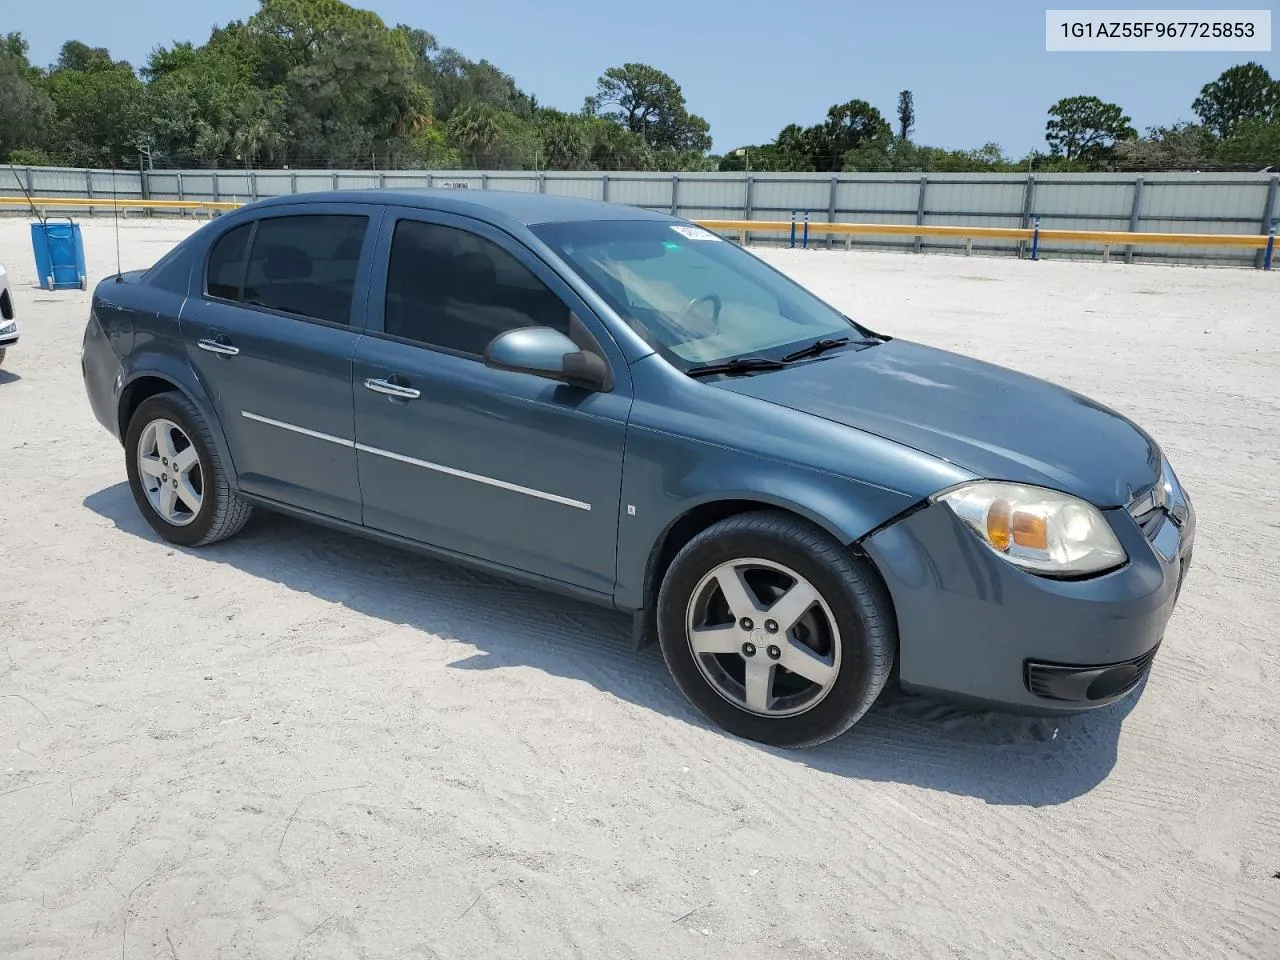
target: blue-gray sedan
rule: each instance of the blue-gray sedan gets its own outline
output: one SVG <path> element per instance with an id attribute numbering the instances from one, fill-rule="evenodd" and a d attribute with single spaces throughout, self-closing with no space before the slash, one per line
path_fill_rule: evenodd
<path id="1" fill-rule="evenodd" d="M 83 344 L 83 378 L 95 417 L 121 441 L 136 506 L 161 538 L 194 548 L 234 535 L 258 506 L 487 569 L 630 613 L 638 645 L 656 640 L 678 688 L 707 716 L 733 734 L 781 746 L 807 746 L 836 736 L 858 721 L 888 685 L 1015 711 L 1068 713 L 1105 705 L 1131 693 L 1150 669 L 1191 559 L 1196 513 L 1156 440 L 1117 412 L 1048 382 L 868 329 L 737 245 L 681 219 L 626 206 L 511 192 L 380 190 L 295 195 L 252 203 L 203 226 L 149 269 L 111 276 L 96 286 Z"/>

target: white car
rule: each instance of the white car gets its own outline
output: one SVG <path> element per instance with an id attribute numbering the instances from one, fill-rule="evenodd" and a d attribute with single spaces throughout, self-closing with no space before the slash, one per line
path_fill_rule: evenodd
<path id="1" fill-rule="evenodd" d="M 8 348 L 18 342 L 19 336 L 16 320 L 16 315 L 13 298 L 10 288 L 8 275 L 3 265 L 0 263 L 0 363 L 2 363 Z"/>

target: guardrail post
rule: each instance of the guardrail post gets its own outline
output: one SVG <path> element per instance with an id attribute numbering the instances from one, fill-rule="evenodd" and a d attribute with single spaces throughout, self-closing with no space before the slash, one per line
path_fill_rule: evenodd
<path id="1" fill-rule="evenodd" d="M 86 195 L 89 200 L 94 198 L 92 175 L 92 169 L 85 169 L 86 191 Z M 94 215 L 93 210 L 93 206 L 89 205 L 88 210 L 90 218 Z"/>
<path id="2" fill-rule="evenodd" d="M 1030 225 L 1034 203 L 1035 186 L 1036 182 L 1034 175 L 1028 174 L 1024 187 L 1023 206 L 1019 226 L 1023 229 L 1028 229 Z M 1018 240 L 1017 256 L 1020 260 L 1026 256 L 1026 240 Z"/>
<path id="3" fill-rule="evenodd" d="M 673 174 L 672 178 L 671 199 L 671 208 L 670 212 L 672 216 L 678 216 L 679 205 L 678 198 L 680 179 L 678 174 Z"/>
<path id="4" fill-rule="evenodd" d="M 482 190 L 489 190 L 489 175 L 486 173 L 482 173 L 481 179 L 482 181 Z"/>
<path id="5" fill-rule="evenodd" d="M 1140 175 L 1134 180 L 1132 201 L 1129 222 L 1129 233 L 1137 232 L 1139 221 L 1141 199 L 1144 180 Z M 1125 260 L 1126 264 L 1132 264 L 1134 253 L 1133 245 L 1126 245 Z"/>
<path id="6" fill-rule="evenodd" d="M 1268 224 L 1274 225 L 1274 214 L 1277 195 L 1280 190 L 1280 177 L 1272 176 L 1269 182 L 1260 223 L 1260 232 L 1264 233 L 1268 232 Z M 1264 252 L 1260 249 L 1255 256 L 1255 267 L 1264 268 Z"/>
<path id="7" fill-rule="evenodd" d="M 1038 251 L 1040 223 L 1041 217 L 1037 214 L 1034 218 L 1033 235 L 1031 250 L 1031 260 L 1035 261 L 1038 260 Z"/>
<path id="8" fill-rule="evenodd" d="M 920 226 L 924 224 L 926 191 L 928 182 L 927 177 L 921 177 L 919 183 L 918 199 L 916 221 L 916 225 Z M 918 234 L 915 238 L 913 248 L 915 253 L 919 254 L 922 249 L 922 237 Z"/>
<path id="9" fill-rule="evenodd" d="M 745 181 L 744 214 L 743 220 L 751 220 L 753 217 L 753 211 L 755 184 L 755 177 L 748 175 Z M 743 241 L 744 246 L 749 243 L 749 232 L 744 232 Z"/>
<path id="10" fill-rule="evenodd" d="M 378 185 L 380 190 L 385 189 L 386 181 L 386 175 L 384 171 L 380 171 L 378 177 Z"/>
<path id="11" fill-rule="evenodd" d="M 810 211 L 806 210 L 804 211 L 802 248 L 807 250 L 808 246 L 809 230 Z"/>
<path id="12" fill-rule="evenodd" d="M 178 171 L 176 175 L 178 198 L 180 202 L 185 202 L 185 191 L 182 171 Z M 180 210 L 180 218 L 185 220 L 187 213 L 187 208 L 183 206 Z"/>
<path id="13" fill-rule="evenodd" d="M 297 175 L 296 171 L 290 171 L 290 193 L 295 195 L 298 191 L 297 186 Z"/>
<path id="14" fill-rule="evenodd" d="M 610 178 L 607 173 L 602 176 L 602 196 L 601 198 L 603 202 L 609 202 L 609 194 Z M 546 179 L 545 174 L 541 176 L 540 192 L 545 192 L 545 185 Z"/>
<path id="15" fill-rule="evenodd" d="M 792 209 L 791 214 L 790 233 L 789 248 L 795 248 L 796 230 L 796 211 Z"/>
<path id="16" fill-rule="evenodd" d="M 1277 218 L 1272 218 L 1270 222 L 1267 244 L 1264 251 L 1263 262 L 1263 269 L 1269 271 L 1271 267 L 1275 242 L 1277 226 Z"/>
<path id="17" fill-rule="evenodd" d="M 838 179 L 839 177 L 833 176 L 830 181 L 829 199 L 828 206 L 828 223 L 834 223 L 836 219 Z M 830 250 L 833 244 L 834 236 L 829 230 L 826 235 L 826 248 Z"/>
<path id="18" fill-rule="evenodd" d="M 213 201 L 216 203 L 220 201 L 220 187 L 217 169 L 215 168 L 212 174 L 212 179 Z M 212 218 L 212 210 L 210 210 L 210 218 Z"/>

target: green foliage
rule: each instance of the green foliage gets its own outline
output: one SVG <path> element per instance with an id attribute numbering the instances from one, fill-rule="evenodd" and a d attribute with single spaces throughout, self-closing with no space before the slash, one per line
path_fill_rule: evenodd
<path id="1" fill-rule="evenodd" d="M 1072 161 L 1099 162 L 1109 157 L 1116 142 L 1136 137 L 1137 133 L 1130 125 L 1131 121 L 1119 105 L 1105 102 L 1095 96 L 1077 96 L 1062 99 L 1049 108 L 1049 119 L 1046 125 L 1046 139 L 1053 154 Z"/>
<path id="2" fill-rule="evenodd" d="M 1207 129 L 1215 136 L 1222 139 L 1231 138 L 1241 125 L 1253 121 L 1269 122 L 1280 119 L 1280 81 L 1273 80 L 1267 70 L 1256 62 L 1230 67 L 1215 80 L 1205 85 L 1192 105 L 1193 110 Z"/>
<path id="3" fill-rule="evenodd" d="M 41 71 L 31 66 L 27 58 L 27 44 L 19 33 L 11 33 L 0 39 L 0 157 L 11 156 L 23 146 L 33 147 L 44 142 L 45 132 L 53 117 L 53 104 L 41 84 Z"/>
<path id="4" fill-rule="evenodd" d="M 672 77 L 657 68 L 641 63 L 629 63 L 609 69 L 597 80 L 596 93 L 586 99 L 584 113 L 613 120 L 641 138 L 644 143 L 657 150 L 706 152 L 711 146 L 708 123 L 703 118 L 689 113 L 680 87 Z"/>
<path id="5" fill-rule="evenodd" d="M 1115 146 L 1116 165 L 1121 169 L 1138 171 L 1147 170 L 1193 170 L 1212 165 L 1215 149 L 1212 135 L 1204 126 L 1188 123 L 1182 123 L 1167 127 L 1150 128 L 1145 137 L 1122 141 Z"/>
<path id="6" fill-rule="evenodd" d="M 1139 138 L 1120 106 L 1089 95 L 1065 98 L 1051 106 L 1045 135 L 1050 150 L 1013 161 L 993 142 L 972 150 L 943 149 L 913 142 L 917 110 L 911 90 L 899 92 L 892 126 L 873 104 L 857 98 L 832 105 L 817 124 L 787 124 L 771 142 L 749 145 L 712 156 L 708 121 L 691 111 L 675 78 L 650 64 L 630 62 L 605 70 L 578 113 L 546 108 L 492 62 L 470 59 L 424 30 L 401 23 L 390 28 L 378 15 L 337 0 L 261 0 L 252 16 L 215 27 L 204 44 L 181 42 L 153 48 L 138 71 L 103 48 L 71 39 L 48 70 L 31 65 L 20 33 L 0 37 L 0 157 L 29 164 L 198 166 L 399 167 L 618 171 L 905 172 L 1058 171 L 1259 168 L 1280 163 L 1280 84 L 1257 62 L 1232 67 L 1204 86 L 1191 106 L 1199 121 L 1152 129 Z"/>

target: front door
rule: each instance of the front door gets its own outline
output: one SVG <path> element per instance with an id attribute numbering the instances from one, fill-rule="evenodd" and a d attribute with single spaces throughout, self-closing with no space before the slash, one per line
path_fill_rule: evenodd
<path id="1" fill-rule="evenodd" d="M 594 315 L 548 266 L 504 232 L 472 219 L 434 212 L 389 209 L 381 228 L 371 290 L 368 333 L 357 346 L 354 371 L 357 454 L 366 525 L 601 594 L 613 593 L 624 437 L 631 404 L 631 381 L 621 352 Z M 519 326 L 553 326 L 569 334 L 571 310 L 589 333 L 576 333 L 600 351 L 614 371 L 611 392 L 591 392 L 535 376 L 487 368 L 480 354 L 495 335 Z"/>
<path id="2" fill-rule="evenodd" d="M 239 486 L 244 492 L 351 522 L 360 522 L 360 494 L 355 457 L 352 388 L 352 358 L 361 334 L 369 262 L 377 231 L 370 226 L 373 208 L 337 203 L 303 214 L 273 212 L 233 228 L 214 241 L 204 273 L 183 308 L 180 321 L 189 358 L 211 396 L 226 435 Z"/>

